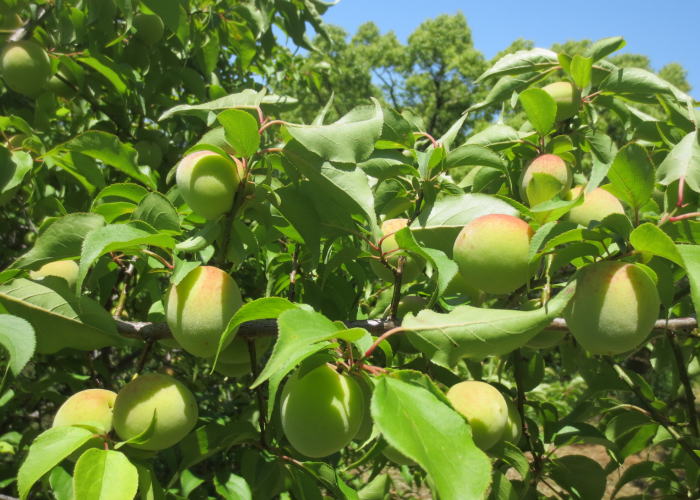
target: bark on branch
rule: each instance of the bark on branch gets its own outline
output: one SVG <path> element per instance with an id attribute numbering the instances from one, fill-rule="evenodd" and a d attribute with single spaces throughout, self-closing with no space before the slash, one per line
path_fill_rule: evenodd
<path id="1" fill-rule="evenodd" d="M 116 319 L 117 329 L 120 334 L 125 337 L 145 340 L 158 340 L 172 338 L 172 335 L 166 323 L 134 322 Z M 257 320 L 243 323 L 236 334 L 248 338 L 278 335 L 276 320 Z M 344 322 L 350 328 L 358 327 L 364 328 L 374 335 L 380 335 L 400 325 L 390 320 L 370 319 Z M 675 331 L 690 330 L 698 327 L 697 319 L 693 317 L 671 319 L 667 321 L 662 319 L 656 322 L 654 329 Z M 556 330 L 569 331 L 564 318 L 555 318 L 547 328 Z"/>

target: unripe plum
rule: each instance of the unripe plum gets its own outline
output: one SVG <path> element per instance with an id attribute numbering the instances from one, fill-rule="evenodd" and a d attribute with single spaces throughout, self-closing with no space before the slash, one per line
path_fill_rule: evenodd
<path id="1" fill-rule="evenodd" d="M 572 174 L 570 169 L 561 157 L 551 154 L 544 154 L 534 159 L 524 171 L 521 181 L 521 194 L 524 200 L 526 201 L 533 207 L 542 203 L 550 200 L 555 196 L 567 190 L 571 187 L 572 179 Z"/>
<path id="2" fill-rule="evenodd" d="M 199 151 L 190 154 L 183 158 L 177 168 L 176 175 L 176 182 L 182 196 L 193 212 L 209 220 L 214 220 L 231 209 L 236 191 L 240 183 L 240 175 L 236 165 L 232 159 L 210 151 Z"/>
<path id="3" fill-rule="evenodd" d="M 72 82 L 71 78 L 67 74 L 63 72 L 59 72 L 51 77 L 48 81 L 48 87 L 50 91 L 54 93 L 57 97 L 69 98 L 73 97 L 76 93 L 75 89 L 69 85 L 63 80 L 61 78 L 65 79 L 67 81 Z"/>
<path id="4" fill-rule="evenodd" d="M 568 119 L 576 115 L 581 102 L 580 90 L 569 82 L 564 81 L 560 81 L 549 84 L 542 88 L 547 93 L 553 98 L 557 105 L 556 121 L 562 121 Z"/>
<path id="5" fill-rule="evenodd" d="M 213 357 L 216 353 L 221 335 L 233 315 L 242 306 L 242 298 L 237 284 L 227 273 L 215 267 L 209 266 L 202 266 L 193 270 L 169 291 L 166 308 L 166 320 L 175 340 L 188 352 L 196 356 L 205 357 Z"/>
<path id="6" fill-rule="evenodd" d="M 476 445 L 483 450 L 489 449 L 501 440 L 508 427 L 508 418 L 509 414 L 507 402 L 499 390 L 488 383 L 472 380 L 458 383 L 450 388 L 447 393 L 447 397 L 455 409 L 465 417 L 471 426 L 473 439 Z"/>
<path id="7" fill-rule="evenodd" d="M 48 276 L 53 276 L 65 279 L 69 286 L 73 288 L 77 280 L 79 268 L 78 264 L 72 260 L 61 260 L 44 264 L 42 267 L 35 271 L 30 271 L 30 277 L 33 279 L 37 279 Z"/>
<path id="8" fill-rule="evenodd" d="M 325 363 L 301 376 L 297 373 L 291 377 L 284 387 L 281 402 L 281 421 L 284 434 L 294 449 L 306 457 L 319 458 L 333 454 L 345 447 L 357 434 L 362 422 L 365 410 L 362 391 L 358 383 L 351 377 L 340 374 Z"/>
<path id="9" fill-rule="evenodd" d="M 638 347 L 647 337 L 652 330 L 660 309 L 660 298 L 655 284 L 646 272 L 636 265 L 622 262 L 604 261 L 586 266 L 579 274 L 575 293 L 564 314 L 568 326 L 574 337 L 585 349 L 594 354 L 609 355 L 622 353 Z"/>
<path id="10" fill-rule="evenodd" d="M 393 233 L 394 233 L 408 226 L 408 219 L 402 218 L 384 220 L 381 226 L 382 235 L 387 237 L 383 239 L 381 246 L 382 252 L 391 252 L 386 258 L 387 262 L 396 268 L 401 255 L 405 258 L 402 270 L 402 282 L 405 283 L 413 281 L 418 278 L 424 266 L 423 260 L 398 250 L 399 246 Z M 370 262 L 372 268 L 379 278 L 392 283 L 394 279 L 393 273 L 389 271 L 386 267 L 379 262 L 374 260 Z"/>
<path id="11" fill-rule="evenodd" d="M 498 294 L 510 293 L 527 282 L 531 274 L 531 270 L 528 257 L 530 239 L 533 233 L 529 225 L 518 217 L 502 214 L 491 214 L 476 218 L 467 224 L 458 235 L 454 244 L 453 257 L 459 267 L 459 271 L 470 284 L 479 289 L 489 293 Z"/>
<path id="12" fill-rule="evenodd" d="M 86 425 L 96 428 L 100 433 L 105 434 L 109 433 L 112 429 L 113 413 L 113 408 L 117 394 L 112 391 L 100 389 L 88 389 L 79 392 L 68 398 L 59 408 L 54 418 L 52 427 L 72 425 Z"/>
<path id="13" fill-rule="evenodd" d="M 17 92 L 30 97 L 35 97 L 44 89 L 50 75 L 50 61 L 47 53 L 39 44 L 31 40 L 26 40 L 7 44 L 0 55 L 0 70 L 8 87 Z"/>
<path id="14" fill-rule="evenodd" d="M 138 13 L 133 20 L 133 25 L 136 30 L 136 37 L 143 42 L 149 45 L 153 45 L 160 41 L 164 33 L 164 24 L 160 17 L 156 14 Z"/>
<path id="15" fill-rule="evenodd" d="M 151 436 L 145 443 L 129 445 L 137 448 L 147 450 L 160 450 L 168 448 L 182 440 L 195 426 L 198 415 L 197 403 L 191 391 L 182 383 L 167 375 L 151 373 L 139 376 L 121 389 L 118 394 L 114 405 L 113 420 L 115 430 L 121 439 L 127 440 L 140 434 L 148 428 L 155 412 L 156 416 L 155 427 Z"/>
<path id="16" fill-rule="evenodd" d="M 241 337 L 235 337 L 227 347 L 220 354 L 216 367 L 216 371 L 226 376 L 233 377 L 239 377 L 251 373 L 250 356 L 247 341 Z M 255 340 L 256 356 L 258 360 L 264 355 L 272 342 L 272 337 L 260 337 Z"/>
<path id="17" fill-rule="evenodd" d="M 615 213 L 624 214 L 624 209 L 621 203 L 613 194 L 602 188 L 597 188 L 588 193 L 584 193 L 583 203 L 571 209 L 568 215 L 568 219 L 577 224 L 584 226 L 588 226 L 592 220 L 601 221 L 607 216 Z M 570 191 L 569 198 L 574 199 L 578 197 L 584 187 L 578 185 Z"/>

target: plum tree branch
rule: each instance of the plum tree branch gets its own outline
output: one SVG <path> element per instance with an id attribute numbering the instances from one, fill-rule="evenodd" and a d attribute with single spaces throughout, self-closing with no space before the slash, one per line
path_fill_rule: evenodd
<path id="1" fill-rule="evenodd" d="M 173 338 L 167 323 L 162 322 L 149 322 L 127 321 L 115 318 L 117 330 L 123 337 L 145 340 L 151 339 L 158 340 Z M 277 325 L 274 319 L 250 321 L 242 324 L 238 331 L 238 335 L 247 338 L 277 336 Z M 390 320 L 374 319 L 348 321 L 344 322 L 348 328 L 364 328 L 374 335 L 380 335 L 400 326 L 395 322 Z M 655 324 L 654 329 L 661 331 L 677 331 L 690 330 L 698 327 L 698 320 L 694 317 L 667 319 L 659 319 Z M 555 318 L 546 329 L 568 331 L 566 321 L 562 318 Z"/>

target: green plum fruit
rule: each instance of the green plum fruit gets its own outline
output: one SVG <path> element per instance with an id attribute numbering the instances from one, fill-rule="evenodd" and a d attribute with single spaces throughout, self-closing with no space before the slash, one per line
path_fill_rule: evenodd
<path id="1" fill-rule="evenodd" d="M 455 409 L 465 417 L 471 426 L 473 439 L 476 445 L 483 450 L 489 449 L 501 440 L 508 427 L 508 419 L 509 415 L 507 401 L 498 389 L 485 382 L 471 380 L 458 383 L 451 387 L 447 393 L 447 397 Z"/>
<path id="2" fill-rule="evenodd" d="M 514 402 L 509 396 L 503 396 L 507 403 L 508 415 L 506 426 L 503 434 L 497 443 L 488 450 L 490 454 L 498 456 L 502 455 L 505 443 L 509 442 L 516 445 L 519 441 L 522 433 L 522 420 Z"/>
<path id="3" fill-rule="evenodd" d="M 572 174 L 570 169 L 566 163 L 561 157 L 551 154 L 545 154 L 535 158 L 525 170 L 524 170 L 520 185 L 522 198 L 532 207 L 551 200 L 557 195 L 570 189 L 572 182 Z"/>
<path id="4" fill-rule="evenodd" d="M 194 213 L 199 215 L 209 220 L 214 220 L 231 209 L 236 191 L 240 183 L 240 175 L 237 165 L 232 159 L 210 151 L 199 151 L 190 154 L 183 158 L 177 167 L 176 176 L 176 182 L 182 196 Z"/>
<path id="5" fill-rule="evenodd" d="M 337 452 L 347 445 L 357 434 L 361 426 L 365 410 L 363 392 L 359 385 L 352 377 L 341 374 L 325 363 L 302 375 L 298 372 L 290 378 L 283 390 L 281 401 L 281 419 L 283 432 L 293 448 L 301 454 L 311 458 L 322 458 Z"/>
<path id="6" fill-rule="evenodd" d="M 49 79 L 51 66 L 47 52 L 36 41 L 26 40 L 7 44 L 0 55 L 0 71 L 8 87 L 17 92 L 30 97 L 36 97 L 45 87 Z"/>
<path id="7" fill-rule="evenodd" d="M 168 294 L 166 306 L 166 320 L 175 339 L 188 353 L 201 357 L 209 358 L 214 356 L 218 347 L 220 337 L 232 316 L 242 306 L 242 298 L 237 284 L 227 273 L 215 267 L 209 266 L 201 266 L 191 271 L 176 285 L 172 286 Z"/>
<path id="8" fill-rule="evenodd" d="M 476 218 L 467 224 L 458 235 L 454 244 L 453 257 L 459 267 L 459 271 L 472 286 L 489 293 L 498 294 L 506 294 L 525 284 L 531 276 L 531 267 L 529 261 L 529 245 L 533 231 L 526 222 L 514 216 L 502 214 L 491 214 Z"/>
<path id="9" fill-rule="evenodd" d="M 235 337 L 231 342 L 221 353 L 215 369 L 220 374 L 231 377 L 239 377 L 251 373 L 250 356 L 248 348 L 248 343 L 243 337 Z M 255 340 L 256 359 L 260 360 L 272 343 L 273 337 L 260 337 Z"/>
<path id="10" fill-rule="evenodd" d="M 613 355 L 629 351 L 639 346 L 651 332 L 660 310 L 660 300 L 656 285 L 646 272 L 636 265 L 617 261 L 603 261 L 589 265 L 582 269 L 578 276 L 576 290 L 564 314 L 568 326 L 575 339 L 580 343 L 583 348 L 594 354 Z"/>
<path id="11" fill-rule="evenodd" d="M 591 221 L 601 221 L 607 216 L 615 213 L 624 214 L 624 209 L 621 203 L 613 194 L 602 188 L 597 188 L 588 193 L 584 193 L 583 202 L 569 211 L 568 215 L 568 219 L 577 224 L 587 227 Z M 579 196 L 583 188 L 582 186 L 578 186 L 569 191 L 569 199 L 574 199 Z"/>
<path id="12" fill-rule="evenodd" d="M 382 234 L 384 238 L 381 245 L 381 251 L 385 253 L 390 252 L 386 259 L 389 264 L 396 267 L 401 256 L 405 258 L 404 264 L 402 270 L 402 282 L 407 283 L 416 280 L 420 274 L 424 266 L 424 262 L 422 259 L 398 250 L 399 246 L 393 234 L 407 226 L 408 219 L 399 218 L 397 219 L 389 219 L 383 222 L 381 226 Z M 372 259 L 371 267 L 380 279 L 390 282 L 394 281 L 393 273 L 378 261 Z"/>
<path id="13" fill-rule="evenodd" d="M 54 418 L 52 427 L 72 425 L 84 425 L 93 427 L 103 434 L 109 433 L 112 429 L 113 413 L 113 409 L 117 395 L 115 392 L 101 389 L 88 389 L 79 392 L 68 398 L 59 408 Z"/>
<path id="14" fill-rule="evenodd" d="M 30 271 L 30 277 L 33 279 L 37 279 L 48 276 L 53 276 L 63 278 L 72 289 L 75 285 L 77 280 L 79 268 L 78 264 L 72 260 L 61 260 L 44 264 L 42 267 L 35 271 Z"/>
<path id="15" fill-rule="evenodd" d="M 133 18 L 133 25 L 136 30 L 136 37 L 147 45 L 154 45 L 160 41 L 164 33 L 164 24 L 161 18 L 157 14 L 139 13 Z"/>
<path id="16" fill-rule="evenodd" d="M 197 403 L 191 391 L 182 383 L 167 375 L 152 373 L 138 376 L 119 391 L 114 404 L 113 419 L 114 428 L 121 439 L 128 440 L 144 432 L 150 425 L 155 413 L 156 422 L 151 436 L 143 443 L 129 445 L 136 448 L 155 451 L 169 448 L 183 439 L 195 426 L 198 415 Z"/>
<path id="17" fill-rule="evenodd" d="M 579 89 L 569 82 L 564 81 L 560 81 L 549 84 L 542 88 L 547 93 L 553 98 L 557 106 L 556 121 L 562 121 L 571 118 L 576 115 L 581 103 L 581 97 Z"/>

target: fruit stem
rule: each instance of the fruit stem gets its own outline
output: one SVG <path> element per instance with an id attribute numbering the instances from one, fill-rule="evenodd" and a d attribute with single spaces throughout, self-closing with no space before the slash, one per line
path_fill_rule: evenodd
<path id="1" fill-rule="evenodd" d="M 430 134 L 426 132 L 413 132 L 413 136 L 414 135 L 421 137 L 424 137 L 428 139 L 429 139 L 432 144 L 432 146 L 436 149 L 440 147 L 440 143 Z"/>
<path id="2" fill-rule="evenodd" d="M 663 414 L 652 405 L 637 386 L 631 379 L 623 369 L 608 356 L 604 356 L 605 360 L 616 372 L 618 376 L 638 398 L 654 420 L 666 429 L 673 438 L 689 456 L 693 460 L 697 466 L 700 466 L 700 456 L 696 454 L 693 445 L 688 442 L 687 438 L 679 434 L 676 430 Z"/>
<path id="3" fill-rule="evenodd" d="M 163 257 L 155 252 L 151 251 L 147 249 L 142 249 L 142 253 L 150 256 L 156 259 L 162 263 L 165 267 L 172 271 L 175 267 L 170 263 Z"/>
<path id="4" fill-rule="evenodd" d="M 365 359 L 370 357 L 379 344 L 394 334 L 401 333 L 407 331 L 401 327 L 395 327 L 380 335 L 374 342 L 366 351 L 363 356 L 360 360 Z"/>
<path id="5" fill-rule="evenodd" d="M 691 212 L 693 213 L 680 214 L 682 215 L 668 217 L 667 221 L 672 222 L 676 222 L 682 220 L 698 217 L 700 217 L 700 212 Z"/>
<path id="6" fill-rule="evenodd" d="M 258 131 L 259 134 L 261 134 L 268 128 L 273 125 L 288 125 L 291 123 L 281 120 L 271 120 L 262 124 Z"/>

